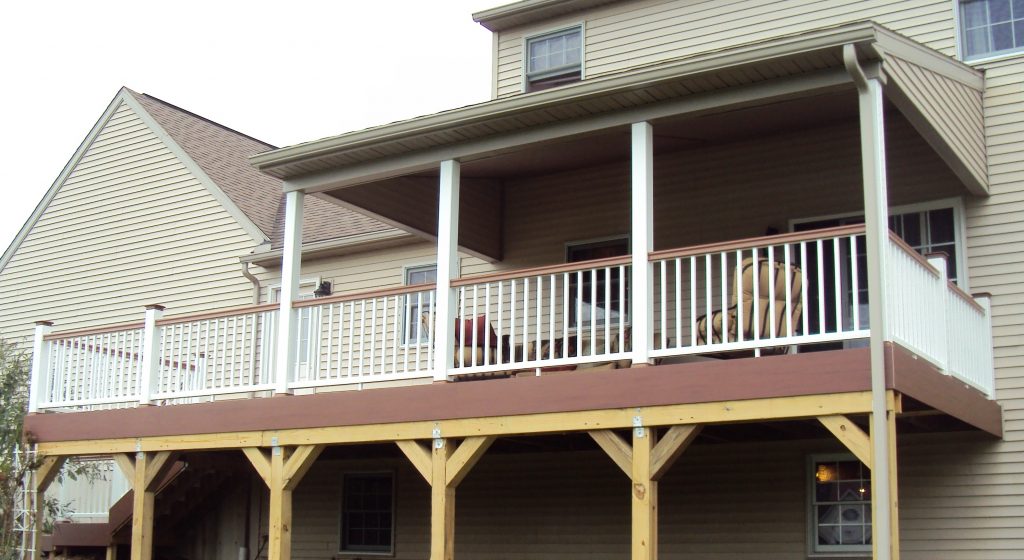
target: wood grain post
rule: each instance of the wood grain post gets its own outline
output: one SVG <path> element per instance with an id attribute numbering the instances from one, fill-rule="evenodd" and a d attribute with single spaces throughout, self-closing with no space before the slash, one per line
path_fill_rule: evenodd
<path id="1" fill-rule="evenodd" d="M 632 498 L 632 535 L 631 556 L 632 560 L 653 560 L 657 558 L 657 481 L 652 477 L 651 464 L 652 452 L 656 443 L 655 431 L 651 429 L 637 428 L 634 432 L 632 450 Z"/>
<path id="2" fill-rule="evenodd" d="M 447 484 L 447 463 L 452 453 L 450 443 L 446 440 L 435 440 L 432 451 L 431 488 L 431 560 L 452 560 L 454 556 L 454 526 L 455 504 L 455 488 Z"/>
<path id="3" fill-rule="evenodd" d="M 311 467 L 324 448 L 324 445 L 302 445 L 294 447 L 273 446 L 270 450 L 269 456 L 262 448 L 242 448 L 243 452 L 269 489 L 269 521 L 268 560 L 290 560 L 291 554 L 293 491 Z"/>

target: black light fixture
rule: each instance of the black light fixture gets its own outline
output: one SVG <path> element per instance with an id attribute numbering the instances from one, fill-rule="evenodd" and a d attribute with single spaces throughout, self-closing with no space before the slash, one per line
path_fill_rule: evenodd
<path id="1" fill-rule="evenodd" d="M 332 287 L 331 282 L 327 281 L 321 281 L 313 293 L 315 297 L 323 297 L 328 296 L 332 294 Z"/>

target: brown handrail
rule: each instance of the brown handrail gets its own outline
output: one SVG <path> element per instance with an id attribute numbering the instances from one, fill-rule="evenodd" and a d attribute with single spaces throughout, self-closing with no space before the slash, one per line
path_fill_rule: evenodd
<path id="1" fill-rule="evenodd" d="M 895 232 L 889 231 L 889 237 L 891 241 L 910 256 L 916 260 L 930 273 L 936 277 L 940 277 L 940 272 L 927 259 L 898 236 Z"/>
<path id="2" fill-rule="evenodd" d="M 345 294 L 335 295 L 308 300 L 301 300 L 293 302 L 293 307 L 297 308 L 314 307 L 325 304 L 353 301 L 401 295 L 405 295 L 434 290 L 437 286 L 433 283 L 424 283 L 422 284 L 408 285 L 382 289 L 369 290 Z"/>
<path id="3" fill-rule="evenodd" d="M 631 264 L 631 256 L 625 255 L 586 261 L 582 261 L 537 267 L 469 276 L 452 281 L 452 287 L 456 287 L 536 276 L 540 276 L 568 272 L 572 272 Z"/>
<path id="4" fill-rule="evenodd" d="M 84 336 L 102 334 L 107 334 L 122 331 L 140 329 L 144 329 L 144 323 L 137 321 L 135 322 L 121 323 L 96 327 L 89 327 L 66 331 L 50 333 L 44 336 L 44 340 L 48 341 L 59 340 Z"/>
<path id="5" fill-rule="evenodd" d="M 157 326 L 161 326 L 228 317 L 275 310 L 279 308 L 279 304 L 275 303 L 262 304 L 233 307 L 184 315 L 180 315 L 162 318 L 156 321 Z"/>
<path id="6" fill-rule="evenodd" d="M 984 307 L 975 300 L 974 297 L 967 293 L 952 281 L 948 279 L 947 283 L 949 288 L 954 294 L 962 299 L 982 314 L 986 313 Z"/>
<path id="7" fill-rule="evenodd" d="M 654 261 L 693 256 L 740 249 L 753 249 L 768 246 L 844 236 L 865 233 L 865 227 L 862 223 L 807 231 L 755 237 L 729 241 L 712 243 L 694 246 L 654 251 L 650 253 L 649 260 Z"/>

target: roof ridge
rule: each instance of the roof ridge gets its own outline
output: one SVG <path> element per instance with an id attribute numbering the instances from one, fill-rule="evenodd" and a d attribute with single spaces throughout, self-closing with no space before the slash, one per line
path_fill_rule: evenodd
<path id="1" fill-rule="evenodd" d="M 143 93 L 139 95 L 160 103 L 174 110 L 217 127 L 234 134 L 248 139 L 273 149 L 278 149 L 274 145 L 229 127 L 176 105 L 147 93 Z"/>

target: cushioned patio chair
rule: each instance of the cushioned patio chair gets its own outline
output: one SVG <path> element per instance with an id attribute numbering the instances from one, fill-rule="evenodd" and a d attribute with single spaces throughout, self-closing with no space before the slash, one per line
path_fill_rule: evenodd
<path id="1" fill-rule="evenodd" d="M 758 328 L 757 337 L 764 340 L 772 335 L 771 324 L 775 326 L 774 333 L 776 337 L 788 336 L 796 333 L 802 317 L 802 285 L 801 270 L 795 266 L 786 267 L 785 263 L 759 259 L 756 274 L 758 301 L 754 302 L 755 269 L 752 257 L 742 261 L 740 278 L 734 278 L 729 308 L 715 311 L 710 316 L 704 315 L 696 321 L 696 341 L 698 346 L 739 341 L 740 301 L 738 294 L 742 292 L 742 332 L 744 342 L 755 339 L 755 316 Z M 772 353 L 785 353 L 789 347 L 772 348 Z M 789 321 L 787 321 L 787 284 L 789 288 Z M 771 313 L 774 300 L 774 316 Z M 789 331 L 791 324 L 793 332 Z"/>

